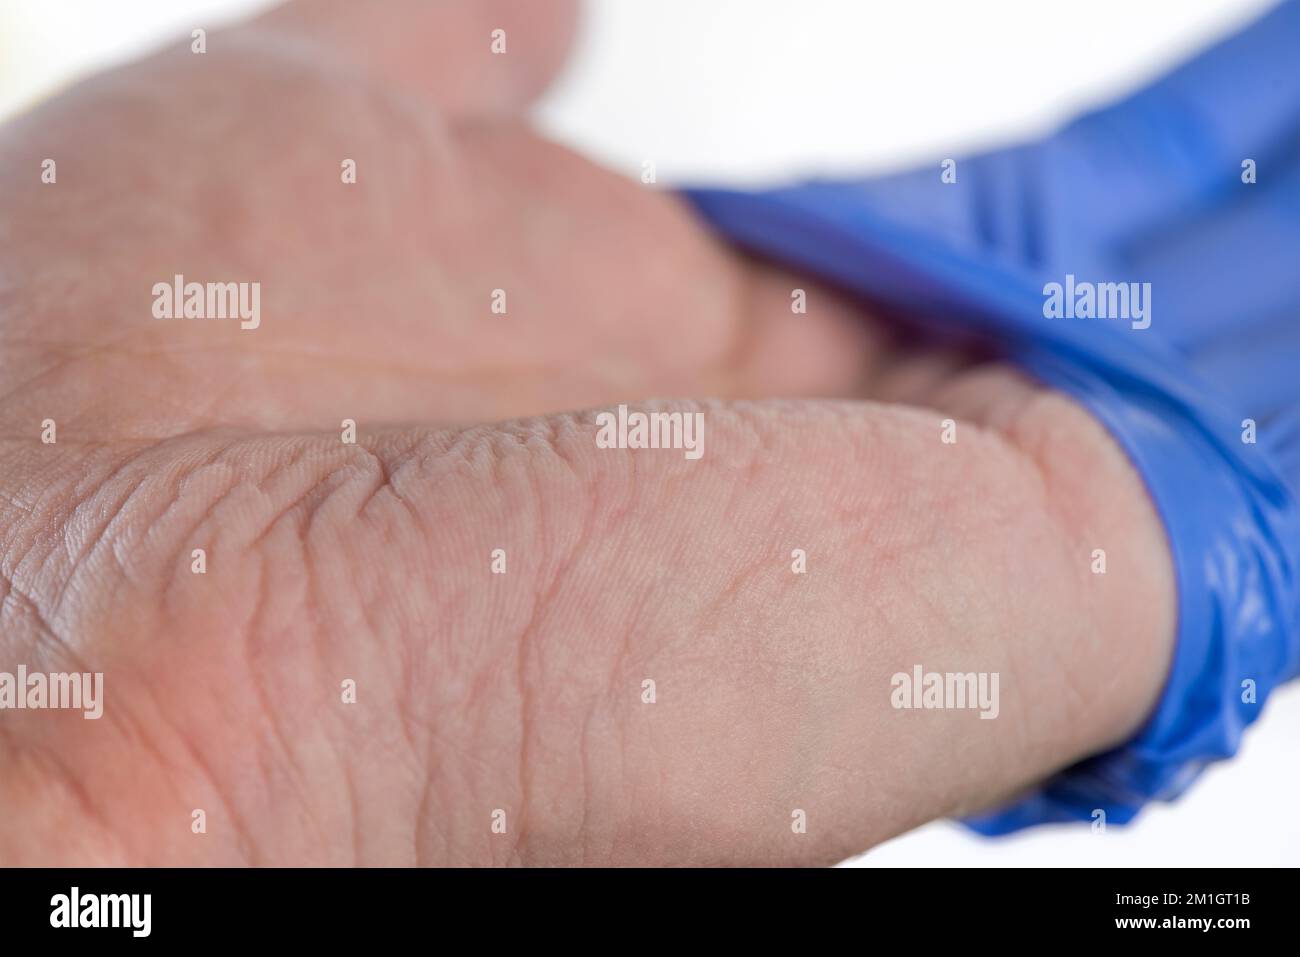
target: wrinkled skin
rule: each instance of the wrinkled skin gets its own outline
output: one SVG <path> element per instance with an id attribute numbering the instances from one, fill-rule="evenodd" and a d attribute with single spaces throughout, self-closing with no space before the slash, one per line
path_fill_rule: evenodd
<path id="1" fill-rule="evenodd" d="M 1160 692 L 1174 632 L 1172 575 L 1162 531 L 1137 477 L 1103 430 L 1075 405 L 1002 366 L 915 347 L 829 290 L 740 256 L 709 236 L 678 199 L 596 167 L 528 130 L 521 113 L 562 63 L 575 16 L 568 4 L 390 2 L 381 18 L 342 0 L 290 6 L 210 37 L 202 57 L 183 45 L 71 88 L 0 130 L 0 669 L 104 671 L 107 699 L 101 721 L 62 711 L 0 711 L 0 864 L 829 863 L 936 816 L 980 808 L 1132 732 Z M 596 448 L 592 408 L 659 398 L 706 414 L 705 455 Z M 262 282 L 262 326 L 151 319 L 152 286 L 178 272 L 190 279 Z M 892 709 L 889 676 L 912 668 L 1001 673 L 1000 715 Z M 492 57 L 487 34 L 506 27 L 510 53 Z M 808 315 L 790 314 L 793 286 L 809 289 Z M 957 418 L 958 443 L 940 443 L 940 420 Z M 489 311 L 492 289 L 508 290 L 508 315 Z M 40 184 L 44 157 L 58 160 L 58 184 Z M 1090 573 L 1095 547 L 1107 549 L 1109 574 Z M 342 159 L 357 160 L 358 183 L 340 183 Z M 808 574 L 791 573 L 793 548 L 808 551 Z M 207 574 L 191 573 L 191 549 L 207 550 Z M 355 446 L 339 440 L 343 418 L 359 423 Z M 493 548 L 508 554 L 507 574 L 490 573 Z M 57 444 L 39 441 L 45 418 L 57 421 Z M 206 811 L 207 833 L 191 833 L 192 810 Z M 792 810 L 807 812 L 807 834 L 792 833 Z M 357 703 L 341 702 L 343 680 L 356 680 Z M 656 703 L 642 703 L 643 679 L 656 681 Z"/>

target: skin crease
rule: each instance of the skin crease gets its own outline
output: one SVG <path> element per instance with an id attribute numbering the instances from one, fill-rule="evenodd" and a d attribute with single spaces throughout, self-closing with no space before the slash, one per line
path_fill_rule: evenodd
<path id="1" fill-rule="evenodd" d="M 0 669 L 104 671 L 108 699 L 100 722 L 69 712 L 0 711 L 0 864 L 828 864 L 935 817 L 982 808 L 1131 733 L 1158 697 L 1172 648 L 1175 595 L 1165 537 L 1137 476 L 1105 432 L 1076 405 L 998 364 L 919 347 L 826 288 L 742 257 L 707 235 L 679 200 L 595 167 L 528 131 L 520 113 L 562 63 L 575 16 L 568 3 L 427 3 L 411 0 L 379 19 L 344 1 L 289 5 L 245 26 L 210 33 L 203 57 L 183 45 L 71 89 L 0 130 Z M 189 279 L 262 282 L 262 327 L 151 320 L 151 286 L 180 271 Z M 598 450 L 591 410 L 620 402 L 705 413 L 705 452 Z M 918 663 L 933 671 L 999 671 L 1001 715 L 891 709 L 889 677 Z M 808 289 L 809 314 L 790 315 L 790 289 Z M 510 53 L 490 56 L 487 35 L 505 27 Z M 39 184 L 42 158 L 58 159 L 58 185 Z M 508 290 L 508 316 L 489 313 L 491 289 Z M 338 441 L 341 419 L 359 422 L 358 445 Z M 343 157 L 357 159 L 358 184 L 339 184 Z M 958 419 L 956 445 L 939 443 L 944 417 Z M 507 550 L 508 574 L 489 573 L 492 549 Z M 791 549 L 808 551 L 808 574 L 791 574 Z M 39 442 L 42 419 L 58 421 L 58 444 Z M 194 547 L 207 549 L 207 574 L 189 572 Z M 1106 548 L 1109 574 L 1090 573 L 1095 547 Z M 190 833 L 192 809 L 206 810 L 207 834 Z M 357 681 L 357 704 L 339 702 L 344 678 Z M 656 680 L 657 703 L 641 704 L 642 679 Z M 791 832 L 794 808 L 807 812 L 807 834 Z M 507 811 L 507 834 L 490 831 L 495 809 Z"/>

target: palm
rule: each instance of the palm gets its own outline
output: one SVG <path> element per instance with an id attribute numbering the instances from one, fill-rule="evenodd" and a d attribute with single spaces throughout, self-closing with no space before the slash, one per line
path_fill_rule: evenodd
<path id="1" fill-rule="evenodd" d="M 488 420 L 663 395 L 722 395 L 846 391 L 866 347 L 846 308 L 822 295 L 797 329 L 789 329 L 791 280 L 743 261 L 704 234 L 679 200 L 618 178 L 535 136 L 517 118 L 455 115 L 395 84 L 375 82 L 329 59 L 295 56 L 252 32 L 216 36 L 202 57 L 182 48 L 84 87 L 26 118 L 10 131 L 12 183 L 27 183 L 47 155 L 59 162 L 57 185 L 23 189 L 13 231 L 24 238 L 5 265 L 24 280 L 23 299 L 4 325 L 10 372 L 50 369 L 12 423 L 30 408 L 107 436 L 123 429 L 157 435 L 219 424 L 304 429 L 336 428 L 342 417 L 364 422 Z M 254 331 L 229 323 L 151 321 L 151 288 L 178 274 L 193 282 L 260 282 L 262 325 Z M 73 408 L 59 397 L 67 379 L 86 383 Z M 69 283 L 69 264 L 93 264 L 81 282 Z M 356 184 L 343 183 L 343 161 L 356 162 Z M 39 310 L 57 303 L 57 325 Z"/>

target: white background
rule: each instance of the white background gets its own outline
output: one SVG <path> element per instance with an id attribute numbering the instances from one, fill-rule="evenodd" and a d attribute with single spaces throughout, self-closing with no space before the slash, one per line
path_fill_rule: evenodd
<path id="1" fill-rule="evenodd" d="M 849 0 L 591 0 L 571 67 L 538 111 L 538 121 L 550 134 L 634 175 L 651 158 L 663 183 L 705 179 L 756 181 L 807 172 L 876 170 L 1044 131 L 1067 116 L 1131 88 L 1268 8 L 1269 0 L 1080 0 L 856 2 Z M 852 861 L 860 865 L 1300 865 L 1300 686 L 1274 697 L 1237 760 L 1212 769 L 1183 801 L 1151 810 L 1128 829 L 1044 828 L 1010 839 L 988 842 L 947 823 L 931 824 Z M 77 77 L 146 51 L 155 43 L 269 4 L 260 0 L 0 0 L 0 117 L 24 107 Z M 380 16 L 383 0 L 368 0 Z"/>

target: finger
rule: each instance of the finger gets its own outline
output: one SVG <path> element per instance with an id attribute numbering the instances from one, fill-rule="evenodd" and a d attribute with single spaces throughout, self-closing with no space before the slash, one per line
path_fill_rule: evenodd
<path id="1" fill-rule="evenodd" d="M 383 3 L 359 3 L 354 0 L 293 0 L 250 22 L 249 29 L 276 31 L 320 44 L 386 81 L 422 95 L 450 114 L 515 112 L 523 108 L 541 93 L 561 68 L 570 47 L 577 19 L 577 0 L 387 0 Z"/>
<path id="2" fill-rule="evenodd" d="M 702 455 L 692 460 L 680 449 L 601 448 L 592 413 L 454 431 L 365 434 L 351 447 L 331 438 L 182 437 L 153 449 L 24 451 L 26 456 L 81 456 L 75 468 L 16 468 L 14 549 L 35 556 L 14 573 L 14 589 L 48 599 L 5 631 L 6 649 L 16 660 L 58 660 L 38 624 L 51 621 L 114 690 L 104 723 L 27 721 L 11 729 L 27 751 L 49 756 L 0 779 L 11 820 L 49 821 L 74 816 L 78 794 L 93 794 L 121 862 L 173 863 L 187 859 L 354 863 L 828 863 L 933 817 L 982 806 L 1132 732 L 1160 691 L 1173 633 L 1172 575 L 1157 519 L 1124 455 L 1079 408 L 1051 394 L 1028 399 L 1000 435 L 960 422 L 955 444 L 942 444 L 935 414 L 859 403 L 674 404 L 649 410 L 704 416 Z M 999 697 L 966 710 L 901 710 L 892 699 L 892 675 L 925 671 L 999 676 Z M 207 841 L 157 844 L 167 822 L 196 805 L 221 809 Z M 1092 576 L 1090 549 L 1101 543 L 1126 574 Z M 102 842 L 92 825 L 63 851 L 76 864 Z M 75 786 L 36 787 L 31 768 L 66 769 Z M 365 705 L 339 708 L 339 678 L 353 678 Z M 28 827 L 10 860 L 40 852 L 40 834 Z M 49 556 L 23 536 L 59 528 Z M 195 543 L 207 545 L 205 575 L 190 573 Z M 167 728 L 163 752 L 137 729 Z"/>

